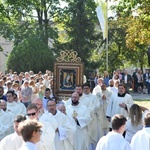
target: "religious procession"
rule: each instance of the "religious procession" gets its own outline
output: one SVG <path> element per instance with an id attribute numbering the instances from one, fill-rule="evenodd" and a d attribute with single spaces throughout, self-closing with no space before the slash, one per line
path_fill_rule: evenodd
<path id="1" fill-rule="evenodd" d="M 0 150 L 149 150 L 150 111 L 146 108 L 135 104 L 131 96 L 127 87 L 132 84 L 131 79 L 135 74 L 138 80 L 138 73 L 134 72 L 132 76 L 127 74 L 127 70 L 121 71 L 117 69 L 111 78 L 105 70 L 104 76 L 95 76 L 94 80 L 88 82 L 84 77 L 84 84 L 73 85 L 73 79 L 71 82 L 72 77 L 68 78 L 70 80 L 68 90 L 72 90 L 72 94 L 66 99 L 59 99 L 54 95 L 53 73 L 47 69 L 44 75 L 41 71 L 35 75 L 33 71 L 16 73 L 11 71 L 7 74 L 1 73 L 0 78 Z M 66 87 L 63 86 L 64 82 L 62 82 L 61 88 L 66 91 Z M 64 73 L 64 79 L 66 79 L 66 73 Z M 74 90 L 69 86 L 75 86 Z M 93 87 L 93 83 L 90 82 L 94 82 L 95 86 Z M 116 76 L 120 77 L 117 80 Z M 65 83 L 68 84 L 67 79 Z"/>
<path id="2" fill-rule="evenodd" d="M 149 101 L 150 89 L 150 0 L 46 0 L 0 0 L 0 150 L 150 150 L 150 105 Z"/>

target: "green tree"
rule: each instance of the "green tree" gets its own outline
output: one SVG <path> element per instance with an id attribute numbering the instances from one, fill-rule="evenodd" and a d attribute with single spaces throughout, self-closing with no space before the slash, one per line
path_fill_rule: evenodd
<path id="1" fill-rule="evenodd" d="M 125 37 L 126 35 L 125 28 L 121 27 L 119 22 L 113 19 L 114 18 L 109 18 L 108 24 L 109 23 L 108 39 L 108 67 L 109 65 L 108 71 L 111 73 L 115 70 L 120 68 L 121 70 L 124 66 L 124 63 L 127 62 L 128 59 L 124 56 L 128 54 L 126 52 L 127 48 L 126 45 L 126 41 Z M 94 52 L 94 54 L 91 59 L 99 64 L 99 69 L 102 73 L 103 72 L 106 70 L 106 42 L 103 42 Z"/>
<path id="2" fill-rule="evenodd" d="M 37 34 L 37 36 L 41 36 L 40 37 L 45 44 L 48 45 L 48 39 L 50 38 L 54 40 L 58 37 L 55 31 L 56 30 L 54 26 L 53 25 L 54 23 L 52 19 L 56 16 L 60 14 L 61 10 L 62 9 L 58 7 L 59 5 L 59 1 L 57 0 L 56 1 L 50 0 L 43 0 L 39 1 L 29 0 L 25 1 L 19 0 L 6 0 L 5 2 L 1 3 L 4 8 L 3 15 L 7 14 L 5 18 L 1 18 L 1 34 L 7 38 L 9 37 L 10 39 L 13 38 L 14 42 L 14 44 L 18 44 L 18 39 L 21 43 L 24 38 L 28 38 L 33 32 Z"/>
<path id="3" fill-rule="evenodd" d="M 40 69 L 40 71 L 45 72 L 46 69 L 52 70 L 53 68 L 53 64 L 54 58 L 52 53 L 48 47 L 44 42 L 40 39 L 36 37 L 33 37 L 26 39 L 20 44 L 14 47 L 14 48 L 11 53 L 8 57 L 7 65 L 8 69 L 10 69 L 14 70 L 18 72 L 32 70 L 36 73 L 38 73 Z"/>
<path id="4" fill-rule="evenodd" d="M 147 65 L 145 60 L 147 60 L 147 54 L 146 54 L 148 46 L 150 45 L 150 25 L 149 27 L 150 21 L 150 1 L 144 0 L 143 1 L 137 0 L 130 0 L 126 1 L 123 0 L 119 1 L 118 5 L 114 7 L 116 11 L 116 17 L 118 22 L 120 22 L 120 20 L 123 20 L 120 26 L 125 27 L 126 36 L 126 44 L 127 48 L 125 53 L 126 58 L 128 59 L 130 63 L 136 65 L 134 66 L 140 67 L 143 71 L 143 67 Z"/>
<path id="5" fill-rule="evenodd" d="M 82 0 L 78 1 L 74 0 L 66 0 L 66 1 L 68 4 L 68 8 L 66 8 L 66 15 L 62 16 L 64 17 L 64 25 L 63 27 L 67 35 L 66 37 L 67 39 L 65 43 L 64 42 L 62 48 L 65 49 L 77 51 L 79 56 L 84 63 L 85 65 L 85 70 L 88 68 L 96 69 L 91 65 L 90 58 L 92 55 L 93 50 L 97 47 L 97 42 L 99 36 L 100 38 L 99 34 L 95 28 L 97 21 L 96 13 L 95 12 L 96 5 L 95 5 L 94 1 L 88 0 Z"/>
<path id="6" fill-rule="evenodd" d="M 3 37 L 13 41 L 14 45 L 14 49 L 10 54 L 8 61 L 8 68 L 12 67 L 16 70 L 20 70 L 31 69 L 36 72 L 38 67 L 42 71 L 46 66 L 44 61 L 40 65 L 40 61 L 43 61 L 43 57 L 41 55 L 45 56 L 47 62 L 48 58 L 49 58 L 50 65 L 49 63 L 47 67 L 51 66 L 52 67 L 53 66 L 54 56 L 57 52 L 55 51 L 57 50 L 52 47 L 57 47 L 58 41 L 57 42 L 58 34 L 57 30 L 55 27 L 55 22 L 53 22 L 53 18 L 60 15 L 62 10 L 59 6 L 59 2 L 58 0 L 52 1 L 54 0 L 43 0 L 39 1 L 29 0 L 25 1 L 19 0 L 8 0 L 4 1 L 0 1 L 0 7 L 2 10 L 0 13 L 0 33 Z M 16 60 L 20 60 L 20 58 L 19 51 L 25 55 L 29 55 L 30 53 L 35 52 L 34 54 L 40 54 L 41 57 L 34 57 L 33 61 L 29 61 L 28 57 L 24 57 L 21 55 L 24 61 L 21 61 L 18 65 Z M 51 46 L 52 44 L 51 48 L 48 48 L 50 42 Z M 31 45 L 30 41 L 32 41 L 32 47 L 30 47 Z M 24 49 L 24 47 L 28 48 L 28 50 Z M 31 49 L 31 52 L 27 51 Z M 35 63 L 36 60 L 39 63 Z M 26 64 L 22 62 L 27 62 L 27 64 Z M 42 65 L 44 66 L 42 69 Z M 33 64 L 30 63 L 34 62 Z"/>

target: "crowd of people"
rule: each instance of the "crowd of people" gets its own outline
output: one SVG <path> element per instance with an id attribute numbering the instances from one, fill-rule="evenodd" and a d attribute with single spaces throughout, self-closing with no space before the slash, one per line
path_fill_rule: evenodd
<path id="1" fill-rule="evenodd" d="M 69 99 L 57 102 L 53 94 L 53 75 L 51 71 L 47 70 L 45 74 L 40 73 L 34 75 L 33 71 L 17 74 L 16 72 L 5 75 L 1 74 L 0 77 L 0 150 L 114 150 L 118 149 L 123 150 L 149 150 L 150 144 L 149 140 L 150 138 L 150 111 L 146 108 L 135 104 L 131 96 L 128 91 L 131 86 L 132 80 L 132 76 L 128 74 L 126 70 L 124 70 L 124 75 L 116 71 L 111 79 L 106 71 L 103 78 L 97 76 L 94 80 L 96 85 L 91 92 L 91 86 L 87 81 L 82 85 L 76 85 L 74 90 Z"/>
<path id="2" fill-rule="evenodd" d="M 113 79 L 116 85 L 116 87 L 118 83 L 122 83 L 126 85 L 127 91 L 127 92 L 131 92 L 129 91 L 132 90 L 135 92 L 146 94 L 150 94 L 150 73 L 149 69 L 146 69 L 144 74 L 141 70 L 137 69 L 132 73 L 134 74 L 129 74 L 127 70 L 125 69 L 123 70 L 117 70 L 113 72 L 113 75 L 110 75 L 106 70 L 103 75 L 99 73 L 95 76 L 91 77 L 93 78 L 92 82 L 93 80 L 93 88 L 98 84 L 97 81 L 97 79 L 102 77 L 107 86 L 109 85 L 109 80 L 112 79 Z"/>

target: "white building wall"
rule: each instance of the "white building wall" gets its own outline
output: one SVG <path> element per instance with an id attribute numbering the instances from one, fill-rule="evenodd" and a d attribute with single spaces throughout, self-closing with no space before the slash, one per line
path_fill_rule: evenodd
<path id="1" fill-rule="evenodd" d="M 12 51 L 13 47 L 13 43 L 7 40 L 2 37 L 0 37 L 0 45 L 3 49 L 3 52 L 0 52 L 0 72 L 6 73 L 5 72 L 7 68 L 6 67 L 6 63 L 7 57 L 4 55 L 7 55 Z"/>

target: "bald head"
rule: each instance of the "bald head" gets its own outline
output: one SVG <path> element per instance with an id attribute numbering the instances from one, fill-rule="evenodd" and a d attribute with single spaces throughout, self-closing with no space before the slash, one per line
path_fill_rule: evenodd
<path id="1" fill-rule="evenodd" d="M 5 100 L 0 100 L 0 108 L 4 110 L 5 112 L 7 108 L 7 104 Z"/>
<path id="2" fill-rule="evenodd" d="M 102 79 L 104 78 L 98 78 L 97 81 L 98 85 L 100 85 L 101 86 L 104 80 Z"/>
<path id="3" fill-rule="evenodd" d="M 109 86 L 112 87 L 114 86 L 114 81 L 115 80 L 111 79 L 109 81 Z"/>
<path id="4" fill-rule="evenodd" d="M 39 108 L 37 109 L 41 109 L 43 106 L 43 102 L 41 98 L 36 98 L 31 102 L 34 104 Z"/>
<path id="5" fill-rule="evenodd" d="M 58 104 L 57 107 L 57 109 L 66 115 L 66 109 L 64 105 L 65 104 Z"/>

